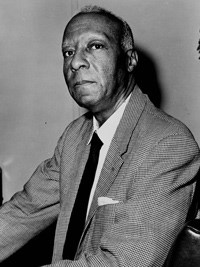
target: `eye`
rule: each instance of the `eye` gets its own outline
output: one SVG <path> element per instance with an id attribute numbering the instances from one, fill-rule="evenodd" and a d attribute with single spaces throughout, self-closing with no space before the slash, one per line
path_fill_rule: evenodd
<path id="1" fill-rule="evenodd" d="M 101 44 L 99 43 L 94 43 L 90 45 L 90 49 L 95 50 L 101 49 L 105 47 Z"/>
<path id="2" fill-rule="evenodd" d="M 66 58 L 70 57 L 74 55 L 74 51 L 72 50 L 65 50 L 67 51 L 63 51 L 63 55 L 65 59 Z"/>

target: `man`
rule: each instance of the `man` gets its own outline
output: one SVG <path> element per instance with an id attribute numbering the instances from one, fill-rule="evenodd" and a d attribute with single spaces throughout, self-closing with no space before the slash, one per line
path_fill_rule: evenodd
<path id="1" fill-rule="evenodd" d="M 147 96 L 143 94 L 136 84 L 134 73 L 138 59 L 134 47 L 132 34 L 129 26 L 124 21 L 110 13 L 98 7 L 88 7 L 73 17 L 67 25 L 63 37 L 62 50 L 64 58 L 63 71 L 69 91 L 75 101 L 82 107 L 86 108 L 90 111 L 73 122 L 65 130 L 58 143 L 52 158 L 43 162 L 37 169 L 22 191 L 15 194 L 11 200 L 3 205 L 0 212 L 0 260 L 6 258 L 58 218 L 52 263 L 48 266 L 54 267 L 59 266 L 129 266 L 162 266 L 172 243 L 177 233 L 184 224 L 191 202 L 195 188 L 196 176 L 200 164 L 199 149 L 189 130 L 180 122 L 154 107 Z M 91 144 L 94 132 L 99 136 L 101 144 L 99 159 L 87 206 L 87 210 L 84 219 L 84 228 L 72 254 L 71 255 L 71 243 L 74 248 L 74 239 L 79 229 L 79 214 L 73 222 L 80 187 L 81 188 Z M 82 202 L 88 196 L 83 193 Z M 79 207 L 80 217 L 83 211 Z M 89 178 L 90 170 L 87 174 Z"/>

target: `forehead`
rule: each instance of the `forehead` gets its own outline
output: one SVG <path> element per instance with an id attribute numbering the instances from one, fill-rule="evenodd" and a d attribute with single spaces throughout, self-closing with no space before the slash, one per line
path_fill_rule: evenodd
<path id="1" fill-rule="evenodd" d="M 116 22 L 112 20 L 104 15 L 98 14 L 91 13 L 87 14 L 79 14 L 71 19 L 67 26 L 66 27 L 64 34 L 64 39 L 69 39 L 74 35 L 83 33 L 87 32 L 99 34 L 106 36 L 107 38 L 117 42 L 119 38 L 120 28 L 119 23 Z"/>

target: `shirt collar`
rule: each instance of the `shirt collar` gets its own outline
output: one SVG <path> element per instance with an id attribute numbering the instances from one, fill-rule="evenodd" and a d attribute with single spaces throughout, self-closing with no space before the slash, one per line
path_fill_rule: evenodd
<path id="1" fill-rule="evenodd" d="M 127 98 L 121 105 L 106 121 L 100 128 L 99 125 L 99 124 L 95 117 L 93 115 L 93 129 L 89 139 L 88 144 L 89 144 L 92 138 L 93 133 L 96 132 L 103 143 L 103 144 L 110 143 L 114 135 L 117 128 L 122 117 L 126 106 L 130 98 L 131 94 L 127 97 Z"/>

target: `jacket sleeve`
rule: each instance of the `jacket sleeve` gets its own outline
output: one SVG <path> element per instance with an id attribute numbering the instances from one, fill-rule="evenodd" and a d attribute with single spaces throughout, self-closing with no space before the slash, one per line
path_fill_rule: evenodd
<path id="1" fill-rule="evenodd" d="M 175 134 L 166 137 L 159 141 L 151 150 L 147 157 L 144 158 L 135 174 L 134 181 L 129 191 L 129 196 L 125 201 L 112 205 L 106 205 L 101 207 L 93 219 L 94 235 L 98 236 L 98 232 L 102 232 L 99 241 L 98 248 L 95 253 L 88 251 L 82 253 L 79 259 L 74 261 L 64 260 L 47 265 L 45 267 L 101 267 L 110 266 L 127 267 L 131 266 L 136 267 L 150 267 L 162 266 L 172 243 L 177 233 L 184 224 L 194 191 L 196 178 L 200 163 L 199 149 L 194 141 L 190 136 L 182 134 Z M 135 162 L 131 162 L 130 167 Z"/>
<path id="2" fill-rule="evenodd" d="M 0 210 L 0 261 L 2 261 L 21 247 L 33 237 L 38 234 L 56 219 L 60 209 L 59 198 L 59 181 L 60 159 L 64 137 L 63 135 L 59 140 L 53 156 L 52 158 L 47 160 L 40 164 L 29 180 L 24 186 L 23 190 L 17 193 L 7 202 L 3 204 Z"/>

